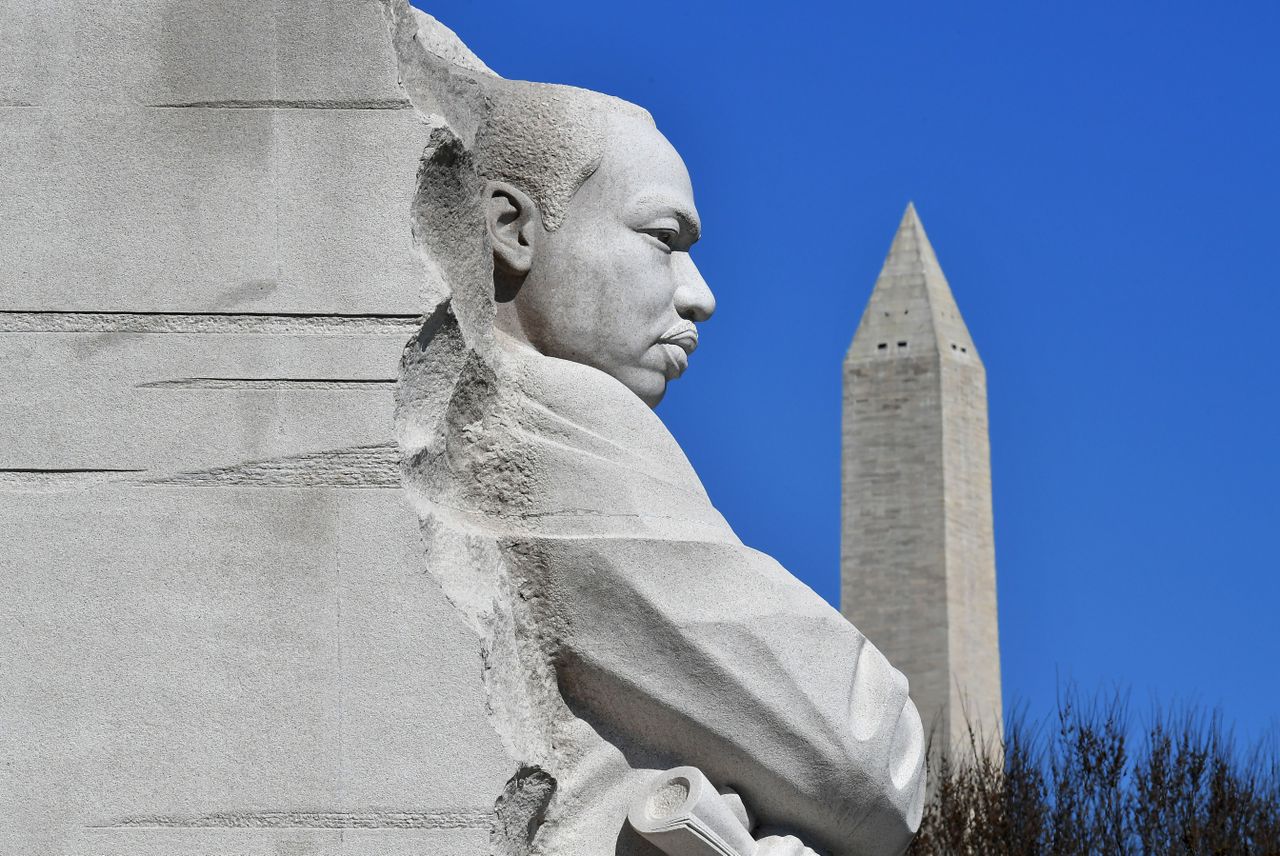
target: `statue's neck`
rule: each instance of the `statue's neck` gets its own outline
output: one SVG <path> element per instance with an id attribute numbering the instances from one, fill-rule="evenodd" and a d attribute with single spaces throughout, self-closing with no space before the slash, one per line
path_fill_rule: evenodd
<path id="1" fill-rule="evenodd" d="M 533 346 L 523 326 L 514 301 L 506 301 L 495 304 L 494 328 L 516 342 L 520 343 L 529 347 Z"/>

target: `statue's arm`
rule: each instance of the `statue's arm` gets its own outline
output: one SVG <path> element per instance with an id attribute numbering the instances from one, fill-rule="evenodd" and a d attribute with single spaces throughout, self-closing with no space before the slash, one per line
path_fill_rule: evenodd
<path id="1" fill-rule="evenodd" d="M 623 750 L 701 768 L 714 783 L 738 790 L 763 825 L 792 830 L 809 845 L 837 856 L 901 852 L 918 826 L 923 783 L 923 735 L 903 677 L 835 611 L 766 556 L 738 545 L 695 542 L 585 539 L 543 545 L 557 554 L 542 567 L 553 568 L 546 606 L 558 628 L 557 670 L 562 692 L 575 713 L 615 739 Z"/>

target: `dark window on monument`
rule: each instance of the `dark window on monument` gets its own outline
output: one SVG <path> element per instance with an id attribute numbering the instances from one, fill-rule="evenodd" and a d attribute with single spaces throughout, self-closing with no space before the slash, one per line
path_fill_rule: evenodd
<path id="1" fill-rule="evenodd" d="M 960 349 L 962 353 L 967 353 L 967 348 L 963 347 Z"/>
<path id="2" fill-rule="evenodd" d="M 876 346 L 878 350 L 883 350 L 887 348 L 887 343 L 880 343 Z"/>
<path id="3" fill-rule="evenodd" d="M 906 342 L 908 341 L 899 341 L 898 340 L 897 345 L 899 348 L 906 347 L 908 343 Z"/>
<path id="4" fill-rule="evenodd" d="M 952 351 L 957 350 L 957 345 L 953 343 L 951 345 L 951 349 L 954 350 Z"/>

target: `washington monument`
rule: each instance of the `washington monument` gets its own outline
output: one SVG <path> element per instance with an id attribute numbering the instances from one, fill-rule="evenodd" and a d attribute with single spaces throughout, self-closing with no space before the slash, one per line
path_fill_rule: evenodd
<path id="1" fill-rule="evenodd" d="M 1001 696 L 985 370 L 914 207 L 908 205 L 844 362 L 843 444 L 842 611 L 909 679 L 912 696 L 936 747 L 963 750 L 968 740 L 967 722 L 989 736 L 1001 727 Z"/>

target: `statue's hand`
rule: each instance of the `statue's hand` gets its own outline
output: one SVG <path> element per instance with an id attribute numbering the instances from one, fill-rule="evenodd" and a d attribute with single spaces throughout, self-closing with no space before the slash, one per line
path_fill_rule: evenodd
<path id="1" fill-rule="evenodd" d="M 755 856 L 820 856 L 815 851 L 805 846 L 801 840 L 794 836 L 769 835 L 758 840 Z M 745 829 L 750 830 L 755 827 L 755 821 L 740 795 L 730 788 L 722 787 L 718 789 L 721 796 L 730 807 L 735 816 Z"/>
<path id="2" fill-rule="evenodd" d="M 756 856 L 819 856 L 815 851 L 805 846 L 796 836 L 786 836 L 770 836 L 759 840 Z"/>
<path id="3" fill-rule="evenodd" d="M 657 775 L 650 783 L 648 788 L 637 795 L 628 812 L 628 822 L 634 830 L 668 856 L 819 856 L 818 852 L 806 847 L 797 837 L 770 835 L 755 841 L 751 831 L 756 824 L 739 794 L 728 788 L 716 789 L 699 769 L 687 766 L 673 768 Z"/>

